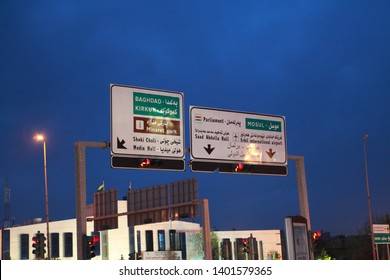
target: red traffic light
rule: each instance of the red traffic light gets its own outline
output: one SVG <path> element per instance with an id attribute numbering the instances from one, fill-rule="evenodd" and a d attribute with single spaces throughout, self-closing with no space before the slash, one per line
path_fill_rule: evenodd
<path id="1" fill-rule="evenodd" d="M 141 167 L 147 167 L 151 165 L 151 160 L 147 158 L 145 159 L 143 159 L 140 164 Z"/>
<path id="2" fill-rule="evenodd" d="M 38 233 L 33 237 L 32 238 L 32 247 L 34 248 L 32 252 L 36 257 L 38 259 L 43 259 L 46 252 L 46 250 L 44 249 L 46 246 L 45 242 L 46 238 L 43 234 L 38 231 Z"/>
<path id="3" fill-rule="evenodd" d="M 240 163 L 236 165 L 234 171 L 237 172 L 242 171 L 244 169 L 244 165 L 241 163 Z"/>
<path id="4" fill-rule="evenodd" d="M 312 238 L 314 241 L 319 239 L 321 236 L 322 235 L 320 231 L 316 231 L 312 233 Z"/>
<path id="5" fill-rule="evenodd" d="M 93 235 L 93 240 L 92 238 L 93 243 L 95 243 L 99 242 L 100 238 L 99 240 L 99 236 L 95 235 Z"/>
<path id="6" fill-rule="evenodd" d="M 244 253 L 248 253 L 250 252 L 249 245 L 249 240 L 245 238 L 242 238 L 241 241 L 242 246 L 241 247 L 241 251 Z"/>
<path id="7" fill-rule="evenodd" d="M 96 256 L 95 249 L 96 249 L 95 244 L 96 241 L 94 240 L 98 240 L 98 236 L 91 236 L 83 235 L 84 242 L 85 258 L 86 259 L 88 260 L 91 259 Z"/>

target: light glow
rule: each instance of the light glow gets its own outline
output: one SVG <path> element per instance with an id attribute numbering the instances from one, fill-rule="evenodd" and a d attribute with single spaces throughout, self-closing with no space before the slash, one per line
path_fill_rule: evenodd
<path id="1" fill-rule="evenodd" d="M 34 139 L 37 141 L 45 141 L 45 138 L 43 134 L 38 134 L 36 135 L 35 135 Z"/>

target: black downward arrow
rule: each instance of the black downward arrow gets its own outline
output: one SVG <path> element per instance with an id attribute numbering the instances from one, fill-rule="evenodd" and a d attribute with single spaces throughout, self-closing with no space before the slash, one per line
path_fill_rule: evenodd
<path id="1" fill-rule="evenodd" d="M 211 144 L 208 144 L 207 149 L 205 146 L 204 148 L 209 155 L 212 153 L 215 148 L 216 147 L 211 148 Z"/>
<path id="2" fill-rule="evenodd" d="M 118 136 L 117 139 L 117 148 L 120 149 L 128 149 L 123 145 L 126 143 L 124 139 L 120 140 Z"/>
<path id="3" fill-rule="evenodd" d="M 266 152 L 271 159 L 275 154 L 277 152 L 275 152 L 271 149 L 268 150 L 270 151 L 266 151 Z"/>

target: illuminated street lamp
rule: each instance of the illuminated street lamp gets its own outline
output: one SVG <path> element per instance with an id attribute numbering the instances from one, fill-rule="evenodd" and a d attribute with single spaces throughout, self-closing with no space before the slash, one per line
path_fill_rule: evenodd
<path id="1" fill-rule="evenodd" d="M 47 236 L 47 247 L 48 259 L 52 258 L 51 257 L 50 248 L 50 243 L 49 224 L 49 214 L 48 195 L 48 189 L 47 170 L 46 150 L 46 140 L 44 135 L 42 134 L 38 134 L 34 136 L 35 140 L 39 142 L 43 142 L 44 160 L 44 176 L 45 192 L 45 196 L 46 216 Z"/>
<path id="2" fill-rule="evenodd" d="M 367 194 L 368 206 L 369 220 L 370 230 L 371 240 L 371 244 L 373 257 L 374 261 L 376 258 L 375 245 L 374 241 L 373 226 L 371 209 L 370 194 L 369 184 L 368 177 L 367 157 L 366 154 L 366 141 L 368 141 L 368 135 L 364 135 L 363 139 L 364 149 L 364 159 L 366 178 L 366 186 Z"/>

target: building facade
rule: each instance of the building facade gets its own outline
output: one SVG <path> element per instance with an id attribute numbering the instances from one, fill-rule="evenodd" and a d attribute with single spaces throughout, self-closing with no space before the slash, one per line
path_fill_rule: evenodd
<path id="1" fill-rule="evenodd" d="M 180 221 L 172 221 L 139 225 L 132 228 L 127 227 L 127 216 L 119 216 L 118 221 L 118 228 L 104 231 L 94 232 L 94 222 L 87 222 L 87 234 L 100 236 L 96 246 L 96 256 L 91 260 L 164 259 L 182 259 L 186 260 L 203 259 L 203 242 L 201 225 L 195 223 Z M 220 259 L 282 259 L 281 230 L 254 230 L 252 231 L 217 231 L 213 233 L 215 258 Z M 32 260 L 36 258 L 33 252 L 32 239 L 38 232 L 43 233 L 47 238 L 46 229 L 46 223 L 41 223 L 32 224 L 1 229 L 0 233 L 1 239 L 1 258 L 15 260 Z M 77 260 L 77 250 L 76 219 L 49 222 L 51 259 L 64 260 Z M 127 201 L 118 201 L 118 212 L 127 212 Z M 242 241 L 250 241 L 250 251 L 242 253 Z"/>

